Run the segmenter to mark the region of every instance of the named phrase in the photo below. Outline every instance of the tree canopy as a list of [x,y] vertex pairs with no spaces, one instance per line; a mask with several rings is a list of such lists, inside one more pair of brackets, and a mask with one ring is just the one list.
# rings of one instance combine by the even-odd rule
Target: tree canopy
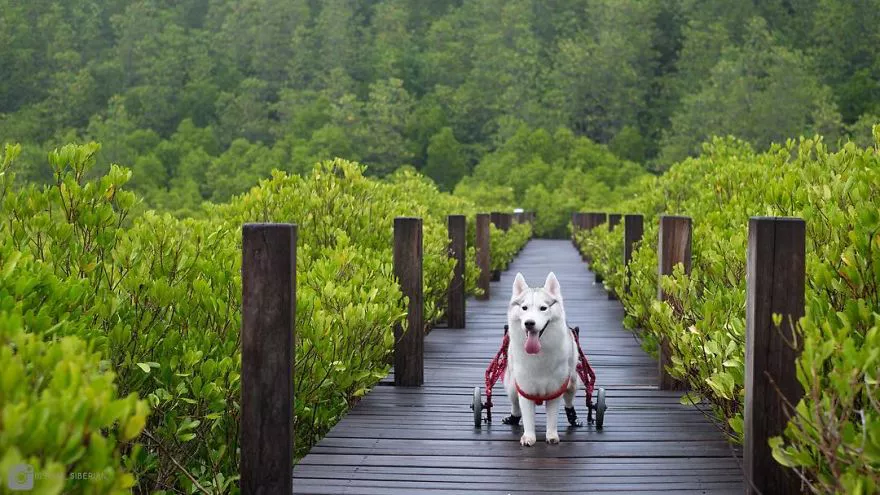
[[[465,176],[499,179],[478,171],[497,166],[498,151],[524,127],[554,134],[560,127],[651,170],[662,170],[679,159],[696,154],[702,142],[713,135],[734,135],[759,148],[798,134],[822,133],[832,146],[845,137],[866,143],[880,107],[880,0],[769,0],[760,2],[675,0],[491,0],[418,2],[414,0],[136,0],[0,1],[3,17],[0,33],[0,140],[24,143],[23,158],[41,156],[44,150],[71,141],[101,141],[98,171],[114,162],[136,169],[134,184],[152,206],[187,211],[203,200],[222,200],[246,190],[273,168],[301,174],[321,159],[340,157],[365,163],[368,174],[384,176],[403,166],[413,166],[450,191]],[[521,177],[530,176],[538,161],[507,158],[508,171],[524,167]],[[24,180],[47,181],[46,172],[33,167],[18,174]]]

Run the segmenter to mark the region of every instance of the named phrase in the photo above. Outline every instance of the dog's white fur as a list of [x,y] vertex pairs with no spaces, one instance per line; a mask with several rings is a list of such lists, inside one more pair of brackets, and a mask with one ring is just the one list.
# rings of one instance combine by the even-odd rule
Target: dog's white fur
[[[555,274],[550,272],[543,288],[529,288],[522,274],[518,273],[514,282],[511,302],[508,308],[508,320],[510,340],[508,354],[508,363],[504,378],[505,389],[512,403],[512,416],[522,416],[524,431],[520,441],[522,446],[531,446],[536,442],[535,423],[535,402],[519,395],[516,384],[526,393],[532,395],[548,395],[558,391],[568,376],[569,386],[562,396],[546,402],[546,441],[551,444],[559,443],[557,427],[559,402],[565,400],[565,407],[573,407],[577,381],[576,370],[577,350],[566,321],[560,286]],[[534,329],[545,328],[540,340],[541,347],[538,353],[530,354],[525,351],[526,333],[525,321],[534,321]]]

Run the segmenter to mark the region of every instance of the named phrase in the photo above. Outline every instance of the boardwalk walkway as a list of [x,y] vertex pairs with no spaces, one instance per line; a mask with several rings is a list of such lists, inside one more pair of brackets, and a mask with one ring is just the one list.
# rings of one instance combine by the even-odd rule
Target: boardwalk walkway
[[[608,301],[602,285],[596,285],[569,240],[532,240],[497,282],[492,284],[492,298],[487,301],[468,300],[466,329],[434,329],[425,339],[425,386],[413,389],[395,388],[386,380],[366,396],[294,469],[294,492],[301,493],[397,494],[440,493],[743,493],[742,473],[729,445],[703,415],[691,407],[679,405],[679,394],[656,390],[657,366],[622,325],[623,309],[617,301]],[[499,422],[510,411],[500,381],[492,424],[475,430],[470,405],[474,385],[483,388],[483,373],[500,344],[513,278],[519,270],[532,287],[541,285],[550,270],[560,279],[569,325],[581,327],[581,343],[597,375],[597,385],[607,389],[608,407],[604,430],[598,433],[592,425],[569,430],[560,407],[560,445],[543,443],[545,417],[540,406],[537,421],[538,442],[532,449],[519,446],[520,429]],[[575,402],[580,418],[587,419],[582,388]]]

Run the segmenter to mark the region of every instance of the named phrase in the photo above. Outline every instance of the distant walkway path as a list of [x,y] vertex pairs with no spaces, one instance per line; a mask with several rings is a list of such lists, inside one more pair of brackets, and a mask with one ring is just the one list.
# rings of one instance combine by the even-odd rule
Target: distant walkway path
[[[623,308],[618,301],[609,301],[568,240],[532,240],[492,288],[490,301],[468,300],[466,329],[434,329],[425,339],[425,384],[420,388],[394,388],[387,379],[377,386],[332,429],[294,469],[294,492],[299,493],[402,494],[487,493],[743,493],[743,475],[728,443],[704,415],[692,407],[679,405],[679,393],[657,390],[657,365],[622,326]],[[510,410],[500,381],[496,388],[492,424],[475,430],[470,406],[474,386],[484,387],[484,371],[500,345],[513,279],[519,270],[532,287],[542,285],[547,273],[554,270],[560,281],[569,325],[581,327],[581,343],[597,376],[597,387],[606,387],[608,405],[603,432],[589,426],[568,429],[560,407],[560,445],[543,443],[544,408],[539,406],[537,422],[538,443],[532,448],[520,447],[521,429],[500,423]],[[575,402],[581,421],[587,418],[582,387]]]

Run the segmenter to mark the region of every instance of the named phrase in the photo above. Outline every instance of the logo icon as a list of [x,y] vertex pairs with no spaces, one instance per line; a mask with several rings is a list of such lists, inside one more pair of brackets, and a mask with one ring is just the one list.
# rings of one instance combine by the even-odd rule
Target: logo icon
[[17,491],[32,490],[34,486],[34,470],[32,465],[28,464],[17,464],[12,466],[8,473],[7,484],[9,489],[13,491]]

